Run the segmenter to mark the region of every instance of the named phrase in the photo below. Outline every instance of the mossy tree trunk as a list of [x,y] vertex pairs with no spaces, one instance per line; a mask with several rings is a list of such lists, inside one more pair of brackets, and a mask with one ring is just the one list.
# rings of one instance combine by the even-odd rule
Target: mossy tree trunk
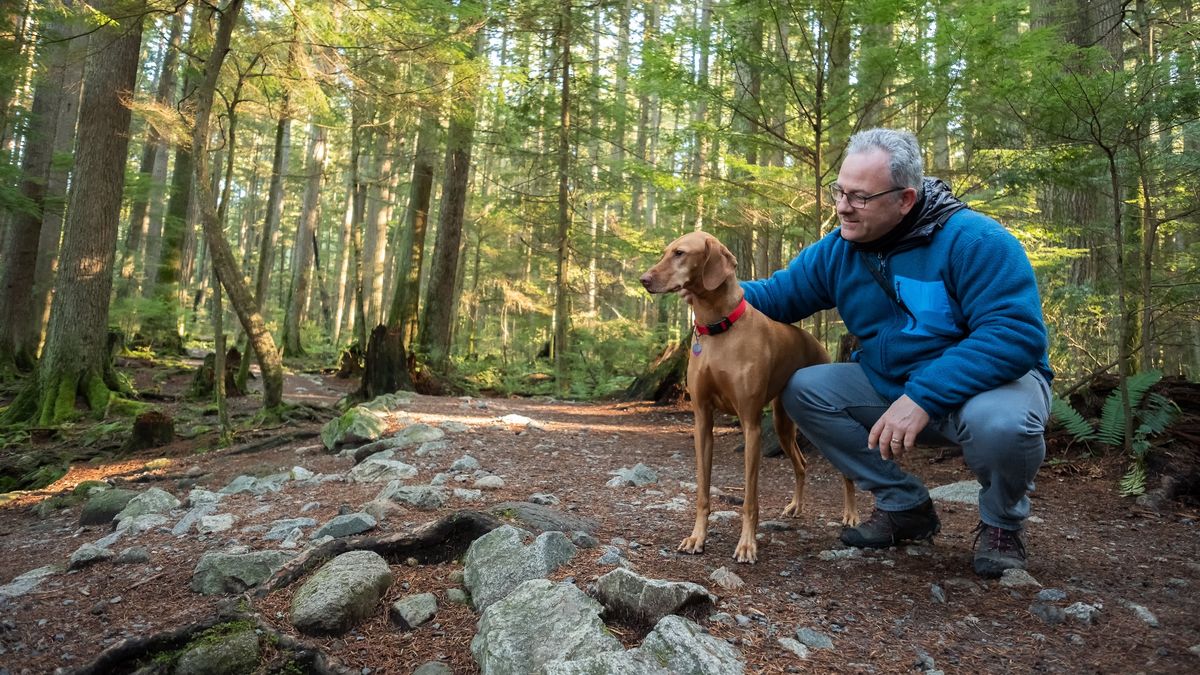
[[38,367],[35,424],[51,426],[74,414],[77,395],[83,395],[90,409],[101,412],[107,406],[112,390],[122,387],[111,364],[107,341],[110,296],[124,179],[131,111],[125,102],[131,99],[137,71],[143,19],[141,3],[113,1],[93,4],[97,10],[127,17],[98,29],[91,37],[91,55],[86,66],[75,158],[75,175],[63,240],[59,271],[42,360]]

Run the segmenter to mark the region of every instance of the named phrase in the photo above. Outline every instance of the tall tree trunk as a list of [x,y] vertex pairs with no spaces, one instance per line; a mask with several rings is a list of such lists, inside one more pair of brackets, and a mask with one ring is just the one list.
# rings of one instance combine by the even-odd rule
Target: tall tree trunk
[[[451,115],[448,133],[443,187],[437,234],[431,267],[430,278],[420,323],[419,342],[428,364],[436,372],[445,372],[450,352],[451,325],[456,312],[451,302],[456,279],[466,201],[478,95],[482,91],[481,75],[473,73],[472,80],[463,84],[463,100]],[[478,25],[473,47],[469,56],[472,61],[478,59],[485,45],[485,31]]]
[[[59,111],[68,95],[64,88],[68,43],[48,39],[39,50],[39,61],[45,66],[38,75],[24,141],[25,151],[21,168],[20,194],[29,202],[28,208],[14,211],[13,218],[5,232],[0,257],[0,379],[13,370],[28,371],[34,368],[40,331],[34,328],[40,318],[29,298],[33,291],[44,213],[46,209],[46,191],[50,177],[53,146],[56,133]],[[67,26],[58,23],[47,28],[45,38],[56,38],[67,33]]]
[[[108,342],[108,316],[131,113],[125,102],[132,96],[138,66],[143,14],[134,11],[124,22],[100,27],[91,37],[92,55],[87,62],[82,97],[74,182],[44,353],[38,369],[31,409],[28,403],[13,402],[14,415],[31,417],[39,426],[55,425],[74,414],[77,394],[83,396],[93,411],[104,412],[112,390],[121,388],[110,361]],[[96,2],[96,9],[111,11],[117,2]]]
[[313,122],[310,126],[310,140],[307,161],[307,179],[301,215],[298,225],[293,249],[292,272],[283,332],[283,352],[290,356],[304,355],[300,332],[311,276],[314,248],[313,241],[319,216],[319,200],[326,153],[326,128]]
[[565,0],[560,7],[558,38],[561,62],[560,124],[558,135],[558,225],[556,234],[555,325],[553,348],[556,383],[560,394],[568,392],[566,352],[569,327],[569,291],[568,284],[570,241],[569,236],[572,217],[569,196],[569,171],[571,160],[570,129],[570,110],[572,99],[570,84],[572,21],[570,0]]
[[352,230],[359,225],[355,220],[359,175],[361,124],[358,112],[359,104],[351,102],[351,143],[347,176],[346,206],[339,241],[339,251],[337,267],[337,281],[336,286],[338,297],[332,330],[334,347],[340,346],[342,329],[347,315],[353,315],[349,310],[353,301],[353,288],[349,281],[349,273],[352,253],[351,244]]
[[[417,323],[420,275],[423,258],[434,174],[440,111],[436,105],[422,111],[413,160],[412,177],[404,229],[398,250],[399,264],[396,276],[397,281],[388,318],[388,328],[400,328],[402,341],[406,344],[411,344]],[[431,86],[436,85],[443,77],[440,71],[430,68],[428,81]]]
[[379,153],[377,160],[373,189],[368,192],[367,231],[364,246],[364,263],[366,274],[364,281],[366,295],[365,299],[368,317],[374,324],[382,315],[382,308],[384,265],[386,259],[388,219],[392,196],[391,191],[395,146],[394,142],[395,128],[391,125],[377,132],[376,148]]
[[[638,104],[639,112],[638,127],[636,133],[635,149],[638,163],[648,163],[648,148],[653,131],[651,126],[656,123],[652,111],[657,109],[657,98],[652,91],[653,85],[646,80],[638,83],[639,95]],[[641,62],[645,64],[658,39],[659,16],[658,11],[658,0],[644,0],[643,11],[644,22],[642,39]],[[631,215],[635,223],[644,223],[646,192],[650,187],[640,175],[633,179],[631,194]]]
[[[159,155],[166,153],[166,145],[155,123],[149,123],[139,171],[141,187],[130,207],[129,225],[124,244],[117,298],[127,298],[134,294],[137,289],[138,268],[142,261],[151,226],[151,204],[161,201],[163,186],[155,181]],[[156,88],[155,103],[163,107],[171,105],[176,85],[176,65],[183,24],[183,11],[178,11],[172,17],[170,30]]]

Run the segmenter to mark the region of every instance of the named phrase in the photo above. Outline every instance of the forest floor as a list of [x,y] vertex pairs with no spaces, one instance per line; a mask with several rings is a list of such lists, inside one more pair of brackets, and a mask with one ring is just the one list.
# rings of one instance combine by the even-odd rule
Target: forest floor
[[[1114,458],[1052,456],[1039,475],[1027,537],[1030,573],[1044,587],[1065,592],[1060,608],[1079,601],[1100,608],[1090,625],[1070,618],[1053,626],[1031,612],[1038,587],[1010,589],[975,577],[970,567],[976,508],[948,502],[938,505],[944,528],[932,546],[911,546],[840,559],[822,552],[839,550],[840,480],[826,461],[812,455],[804,513],[785,530],[763,531],[758,564],[740,566],[731,559],[739,528],[737,519],[714,522],[703,555],[676,554],[676,545],[690,530],[694,502],[691,415],[686,406],[418,396],[405,410],[413,422],[466,424],[470,431],[447,436],[446,464],[468,452],[507,485],[472,504],[454,498],[440,511],[404,511],[381,522],[375,534],[403,532],[460,509],[485,510],[492,503],[526,499],[534,492],[554,493],[561,509],[599,521],[595,535],[602,545],[617,543],[636,571],[646,577],[697,582],[720,596],[715,611],[749,618],[743,625],[700,620],[711,633],[732,640],[747,660],[747,672],[911,672],[934,668],[947,672],[1198,672],[1200,666],[1200,514],[1194,504],[1172,502],[1161,512],[1146,512],[1115,493],[1123,464]],[[215,540],[176,536],[161,528],[142,534],[136,543],[150,549],[150,562],[123,566],[105,562],[52,578],[5,608],[0,626],[0,673],[46,673],[83,666],[119,639],[169,630],[214,614],[222,598],[195,595],[187,587],[197,561]],[[191,485],[216,491],[241,474],[265,475],[301,466],[318,473],[344,473],[353,460],[324,452],[315,421],[291,424],[268,433],[296,435],[288,444],[256,452],[204,451],[211,433],[123,458],[74,466],[60,482],[0,506],[0,585],[43,564],[63,564],[79,545],[102,537],[108,529],[78,527],[79,506],[39,517],[33,506],[90,478],[138,488],[159,487],[183,499]],[[479,617],[469,608],[444,601],[460,562],[412,566],[393,560],[394,585],[385,601],[429,590],[440,599],[434,622],[407,633],[390,626],[384,609],[342,638],[309,638],[295,633],[285,619],[290,588],[253,602],[253,609],[278,630],[308,642],[354,672],[407,674],[429,660],[443,660],[457,673],[478,672],[468,649]],[[235,514],[238,524],[226,536],[258,549],[272,545],[238,528],[299,515],[301,504],[320,503],[305,515],[325,523],[345,504],[354,510],[377,495],[381,485],[330,482],[309,488],[291,484],[268,496],[230,495],[221,502],[221,511]],[[724,493],[713,509],[737,511],[741,486],[740,431],[727,420],[717,430],[712,483]],[[972,478],[961,459],[920,448],[903,463],[932,487]],[[355,384],[329,376],[289,375],[285,399],[328,407]],[[791,470],[785,458],[765,458],[761,472],[762,518],[774,519],[790,498]],[[571,578],[582,587],[610,569],[596,562],[603,549],[584,550],[551,578]],[[833,637],[833,650],[813,650],[805,661],[777,644],[805,626]],[[657,486],[606,488],[612,472],[642,462],[659,472]],[[137,371],[138,386],[155,388],[167,398],[187,387],[187,375]],[[708,577],[724,565],[746,582],[741,590],[724,590]],[[638,644],[644,629],[613,624],[612,630],[628,647]],[[500,416],[522,414],[539,423],[533,428],[505,425]],[[250,415],[257,397],[234,402],[234,414]],[[196,405],[183,400],[161,404],[169,414]],[[1134,603],[1154,613],[1155,628],[1133,610]],[[661,508],[681,496],[687,505],[682,512]],[[871,497],[860,493],[860,515],[870,514]],[[435,471],[424,468],[414,483],[428,481]]]

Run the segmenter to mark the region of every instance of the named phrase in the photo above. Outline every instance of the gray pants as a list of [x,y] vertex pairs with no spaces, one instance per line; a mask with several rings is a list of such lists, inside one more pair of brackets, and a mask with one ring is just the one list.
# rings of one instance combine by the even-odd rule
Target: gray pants
[[[918,443],[950,442],[962,446],[965,461],[980,482],[980,519],[988,525],[1013,530],[1020,529],[1031,508],[1026,494],[1034,488],[1033,479],[1046,454],[1043,434],[1050,407],[1050,387],[1039,373],[1032,371],[1017,380],[975,396],[944,419],[932,421],[918,439]],[[867,448],[868,431],[893,402],[876,393],[858,364],[841,363],[812,366],[798,370],[791,378],[783,394],[784,406],[801,431],[841,473],[853,480],[860,489],[874,493],[877,508],[886,511],[902,511],[923,503],[929,496],[924,484],[894,461],[883,459],[877,449]]]

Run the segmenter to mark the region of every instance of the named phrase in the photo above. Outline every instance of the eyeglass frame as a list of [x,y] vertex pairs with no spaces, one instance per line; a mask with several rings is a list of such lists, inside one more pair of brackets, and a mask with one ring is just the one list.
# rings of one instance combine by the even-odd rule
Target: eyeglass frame
[[[843,190],[841,186],[835,182],[826,185],[827,191],[835,206],[843,196],[847,199],[847,203],[854,208],[866,208],[871,201],[885,195],[909,189],[905,187],[898,186],[873,194],[864,196],[860,195],[853,195]],[[861,204],[855,203],[861,200]]]

